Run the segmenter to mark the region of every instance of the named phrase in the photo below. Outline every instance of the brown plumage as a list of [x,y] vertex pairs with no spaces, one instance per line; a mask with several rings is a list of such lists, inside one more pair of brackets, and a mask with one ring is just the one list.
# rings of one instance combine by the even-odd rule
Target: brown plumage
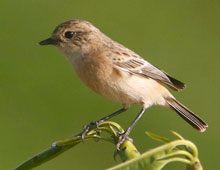
[[[185,84],[169,75],[169,74],[161,70],[154,66],[134,52],[122,45],[114,41],[101,32],[101,31],[90,23],[86,21],[76,19],[67,21],[57,26],[50,38],[40,42],[39,45],[46,45],[51,44],[57,47],[67,58],[72,64],[76,72],[80,78],[88,87],[104,97],[120,103],[123,105],[124,108],[96,122],[98,123],[104,121],[126,110],[133,104],[138,104],[142,106],[142,109],[138,116],[135,120],[122,136],[122,137],[118,143],[118,148],[126,138],[137,121],[143,114],[145,110],[153,105],[158,105],[172,108],[174,110],[185,120],[196,129],[202,132],[209,126],[206,123],[187,108],[177,101],[164,85],[167,85],[177,91],[184,88]],[[85,134],[92,126],[88,125],[84,130],[83,134]]]

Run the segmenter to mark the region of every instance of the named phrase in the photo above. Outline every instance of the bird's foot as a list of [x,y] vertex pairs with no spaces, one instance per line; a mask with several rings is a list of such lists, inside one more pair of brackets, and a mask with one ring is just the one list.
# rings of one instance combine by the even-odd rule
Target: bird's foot
[[100,121],[93,121],[95,122],[90,122],[90,124],[86,125],[83,127],[83,132],[82,130],[81,136],[82,142],[84,142],[85,136],[89,131],[94,129],[98,128],[100,123],[102,122]]
[[121,149],[124,150],[122,149],[127,149],[125,148],[121,148],[121,145],[126,141],[131,141],[133,144],[133,140],[130,138],[129,138],[128,134],[129,136],[129,131],[125,131],[124,133],[120,134],[120,135],[117,142],[116,147],[114,154],[114,158],[116,161],[116,157],[118,153],[119,153]]

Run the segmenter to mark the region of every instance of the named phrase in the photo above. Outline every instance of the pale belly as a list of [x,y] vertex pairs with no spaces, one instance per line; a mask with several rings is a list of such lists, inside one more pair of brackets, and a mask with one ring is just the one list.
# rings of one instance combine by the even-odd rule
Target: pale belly
[[148,78],[146,78],[136,75],[132,75],[129,77],[125,77],[115,80],[110,78],[107,82],[106,88],[104,88],[104,91],[100,93],[103,96],[110,99],[123,104],[129,107],[132,104],[139,104],[145,107],[149,107],[153,105],[166,105],[165,98],[169,96],[172,96],[168,90],[162,85],[156,81],[152,79]]

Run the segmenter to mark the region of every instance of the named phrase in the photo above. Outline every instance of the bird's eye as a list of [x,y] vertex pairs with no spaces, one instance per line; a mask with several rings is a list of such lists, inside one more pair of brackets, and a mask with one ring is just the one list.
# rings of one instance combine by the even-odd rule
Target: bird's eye
[[75,32],[68,31],[66,32],[65,33],[65,37],[69,39],[70,39],[74,36]]

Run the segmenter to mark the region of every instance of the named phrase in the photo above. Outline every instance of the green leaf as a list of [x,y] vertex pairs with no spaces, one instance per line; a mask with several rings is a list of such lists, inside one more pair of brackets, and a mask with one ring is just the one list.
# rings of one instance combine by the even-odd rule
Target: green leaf
[[146,134],[151,138],[160,142],[166,143],[170,142],[170,140],[164,137],[162,137],[153,133],[149,132],[145,132],[145,134]]
[[[167,142],[169,143],[167,143],[144,153],[142,155],[135,158],[127,161],[116,166],[108,169],[109,170],[159,170],[169,163],[174,162],[181,162],[187,164],[187,169],[190,170],[201,170],[203,169],[198,158],[198,152],[196,146],[191,142],[187,140],[184,140],[179,134],[175,132],[174,134],[179,138],[181,138],[180,140],[176,140],[172,141],[168,140],[167,138],[161,137],[155,134],[147,132],[147,135],[154,139],[158,141]],[[190,153],[187,148],[190,148]],[[180,147],[180,146],[184,146],[185,147]]]

